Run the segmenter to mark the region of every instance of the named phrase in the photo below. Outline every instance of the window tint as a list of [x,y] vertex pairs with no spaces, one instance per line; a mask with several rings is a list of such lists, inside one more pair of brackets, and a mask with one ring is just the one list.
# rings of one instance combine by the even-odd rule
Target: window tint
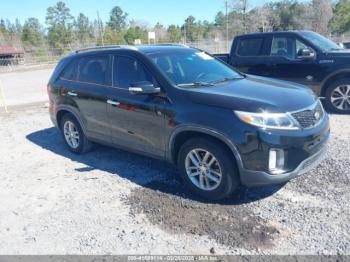
[[296,40],[296,54],[298,54],[298,52],[299,52],[303,49],[309,48],[310,50],[311,48],[308,47],[303,43],[298,40]]
[[295,39],[286,37],[274,37],[272,42],[271,51],[271,56],[281,56],[293,59],[295,58],[295,47],[294,49],[295,43]]
[[61,78],[67,80],[76,80],[77,65],[77,61],[73,61],[64,69],[60,77]]
[[237,53],[241,56],[259,56],[262,48],[263,40],[262,38],[250,38],[248,39],[244,39],[240,40]]
[[134,58],[121,56],[116,56],[114,60],[114,78],[113,76],[114,82],[114,86],[126,89],[130,87],[134,84],[140,82],[148,81],[149,82],[154,83],[154,80],[150,73],[144,67],[140,62]]
[[272,42],[271,51],[271,56],[281,56],[286,57],[290,59],[296,59],[297,57],[298,51],[305,48],[308,48],[305,44],[298,40],[294,38],[288,37],[274,37]]
[[101,85],[106,83],[107,70],[108,66],[108,56],[98,56],[94,57],[89,57],[83,58],[79,61],[78,68],[78,81],[83,82],[97,84],[101,84]]

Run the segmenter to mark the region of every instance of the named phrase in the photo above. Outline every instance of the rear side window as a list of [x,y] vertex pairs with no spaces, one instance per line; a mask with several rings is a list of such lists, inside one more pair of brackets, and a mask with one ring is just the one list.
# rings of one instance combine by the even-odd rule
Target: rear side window
[[108,66],[108,56],[95,56],[91,57],[86,57],[79,60],[78,67],[78,75],[77,77],[78,81],[83,82],[102,85],[106,83]]
[[154,79],[148,71],[137,59],[130,57],[116,56],[114,60],[114,73],[113,71],[114,86],[127,89],[136,83],[141,82],[147,81],[153,83],[154,83]]
[[76,80],[77,65],[77,61],[74,61],[67,65],[66,67],[63,71],[60,77],[61,79],[70,80]]
[[258,56],[260,55],[263,43],[263,39],[261,38],[250,38],[248,39],[244,39],[240,40],[237,51],[237,54],[241,56]]

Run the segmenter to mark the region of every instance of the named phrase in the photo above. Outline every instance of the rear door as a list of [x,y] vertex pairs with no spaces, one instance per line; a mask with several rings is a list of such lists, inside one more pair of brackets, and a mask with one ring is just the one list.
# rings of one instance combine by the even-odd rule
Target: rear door
[[94,55],[92,56],[85,56],[77,59],[71,67],[72,72],[67,72],[61,80],[65,82],[61,91],[62,95],[66,97],[66,103],[76,107],[79,111],[82,122],[83,121],[89,136],[104,141],[111,141],[110,133],[108,128],[107,107],[107,95],[111,86],[111,72],[109,72],[110,55]]
[[111,132],[113,142],[118,145],[124,147],[163,158],[165,154],[165,142],[164,138],[165,120],[164,116],[162,112],[166,101],[161,97],[157,95],[131,94],[128,89],[134,83],[145,81],[151,82],[158,85],[154,77],[143,63],[136,58],[130,55],[115,55],[113,58],[113,79],[114,91],[110,93],[109,104],[107,109]]
[[256,35],[258,36],[253,36],[241,37],[237,39],[232,51],[230,64],[240,71],[244,73],[263,76],[270,76],[271,73],[266,66],[265,60],[265,56],[266,44],[265,37],[261,35]]

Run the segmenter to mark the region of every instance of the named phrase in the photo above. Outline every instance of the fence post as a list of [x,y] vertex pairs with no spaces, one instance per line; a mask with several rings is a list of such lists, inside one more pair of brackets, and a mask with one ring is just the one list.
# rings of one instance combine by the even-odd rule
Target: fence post
[[7,104],[6,105],[5,95],[4,93],[2,81],[0,79],[0,102],[1,100],[4,107],[6,113],[8,113]]

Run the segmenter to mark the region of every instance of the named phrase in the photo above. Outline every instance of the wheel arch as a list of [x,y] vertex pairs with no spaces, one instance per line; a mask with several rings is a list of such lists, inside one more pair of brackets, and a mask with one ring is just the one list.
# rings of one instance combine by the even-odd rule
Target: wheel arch
[[86,128],[84,123],[80,117],[79,114],[76,109],[68,106],[59,106],[56,112],[56,119],[58,128],[60,128],[62,119],[64,115],[69,114],[73,115],[79,123],[84,133],[86,133]]
[[172,163],[176,163],[179,150],[182,144],[186,141],[196,136],[203,137],[208,137],[219,142],[221,144],[232,154],[233,159],[234,159],[239,170],[243,167],[241,158],[238,150],[231,140],[224,135],[217,131],[209,128],[200,127],[196,126],[187,126],[181,127],[176,129],[171,135],[169,140],[168,151],[168,158]]
[[339,70],[335,72],[334,72],[325,79],[322,84],[321,93],[320,95],[323,97],[325,96],[327,88],[328,88],[330,84],[340,79],[346,78],[350,78],[350,69],[341,69],[343,70]]

